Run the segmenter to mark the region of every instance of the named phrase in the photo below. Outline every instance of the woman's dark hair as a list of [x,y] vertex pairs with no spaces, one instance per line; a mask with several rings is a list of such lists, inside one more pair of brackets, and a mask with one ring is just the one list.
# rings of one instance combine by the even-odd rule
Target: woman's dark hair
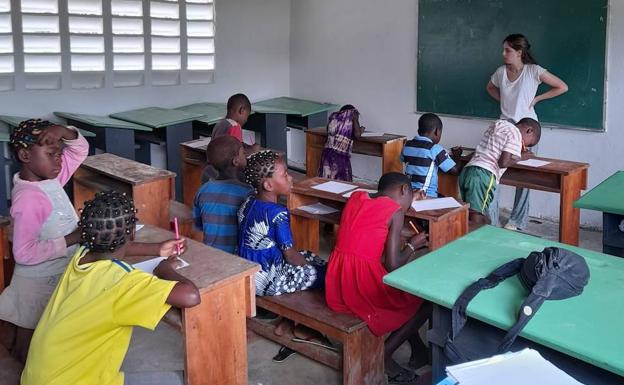
[[246,183],[252,186],[258,191],[261,184],[264,178],[270,178],[275,170],[275,164],[280,158],[279,154],[270,150],[265,150],[254,153],[247,158],[247,163],[244,172]]
[[528,40],[524,35],[520,34],[510,34],[502,41],[508,43],[514,50],[518,51],[522,51],[521,58],[523,64],[537,64],[530,50],[531,46]]
[[124,193],[120,193],[116,191],[98,192],[93,200],[86,201],[82,210],[78,225],[81,229],[81,239],[80,243],[95,252],[114,252],[125,244],[133,230],[137,220],[135,215],[137,211],[132,200]]

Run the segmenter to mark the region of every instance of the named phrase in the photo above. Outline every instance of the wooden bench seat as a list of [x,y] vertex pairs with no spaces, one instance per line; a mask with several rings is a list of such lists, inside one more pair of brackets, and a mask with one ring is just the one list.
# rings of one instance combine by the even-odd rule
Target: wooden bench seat
[[264,321],[253,318],[248,318],[247,325],[249,329],[262,336],[277,343],[284,345],[316,361],[320,362],[337,370],[343,370],[343,385],[380,385],[385,383],[383,355],[384,339],[373,335],[368,328],[365,322],[353,316],[334,312],[328,308],[325,301],[324,292],[316,290],[299,292],[275,297],[257,297],[255,302],[258,306],[313,329],[342,344],[337,352],[310,344],[293,342],[291,333],[280,336],[275,335],[274,330],[276,326],[275,322]]

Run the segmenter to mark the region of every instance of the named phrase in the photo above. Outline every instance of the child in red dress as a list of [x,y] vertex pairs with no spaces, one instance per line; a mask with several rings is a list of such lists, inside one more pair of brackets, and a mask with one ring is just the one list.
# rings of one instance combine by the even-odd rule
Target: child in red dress
[[419,377],[412,371],[402,367],[392,358],[393,353],[407,340],[413,349],[409,364],[415,369],[428,361],[428,351],[418,334],[418,329],[428,318],[431,306],[424,306],[422,299],[383,284],[383,276],[405,264],[417,249],[426,245],[427,235],[423,232],[411,237],[403,248],[401,239],[405,214],[411,205],[414,195],[409,178],[402,173],[387,173],[380,178],[377,195],[369,196],[365,191],[352,194],[343,211],[335,247],[330,256],[326,277],[326,299],[329,307],[334,311],[354,314],[367,323],[372,333],[379,336],[391,333],[385,341],[385,368],[390,384],[413,384]]

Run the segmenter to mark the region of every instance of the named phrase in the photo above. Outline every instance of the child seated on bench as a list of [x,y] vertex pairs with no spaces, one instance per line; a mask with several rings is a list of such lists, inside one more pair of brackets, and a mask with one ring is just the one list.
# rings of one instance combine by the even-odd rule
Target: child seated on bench
[[381,176],[378,187],[379,194],[370,196],[365,192],[356,192],[351,196],[343,210],[335,246],[330,256],[326,278],[326,298],[329,308],[337,312],[354,314],[367,323],[373,335],[380,336],[391,333],[384,343],[385,368],[390,384],[411,384],[419,378],[413,371],[402,367],[392,358],[393,353],[406,341],[410,343],[412,350],[410,365],[414,370],[428,362],[428,351],[418,334],[419,329],[429,316],[430,306],[425,306],[422,299],[383,284],[383,276],[407,263],[416,250],[426,245],[427,236],[424,232],[414,235],[403,246],[401,240],[405,215],[415,197],[408,175],[393,172]]

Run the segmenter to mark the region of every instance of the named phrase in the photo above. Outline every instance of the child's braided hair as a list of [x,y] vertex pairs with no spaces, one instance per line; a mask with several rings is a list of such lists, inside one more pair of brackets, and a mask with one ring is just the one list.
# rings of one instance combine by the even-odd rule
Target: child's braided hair
[[36,119],[29,119],[19,123],[18,127],[14,129],[10,136],[10,146],[15,153],[21,148],[26,149],[37,143],[38,137],[45,128],[56,125],[55,124],[46,120]]
[[93,200],[86,201],[82,210],[78,225],[81,229],[81,244],[95,252],[113,252],[120,248],[128,239],[137,220],[135,215],[137,211],[131,198],[124,193],[120,193],[116,191],[98,192]]
[[247,164],[244,171],[246,183],[258,190],[264,178],[270,178],[275,170],[275,165],[280,157],[278,153],[270,150],[264,150],[253,154],[247,158]]

